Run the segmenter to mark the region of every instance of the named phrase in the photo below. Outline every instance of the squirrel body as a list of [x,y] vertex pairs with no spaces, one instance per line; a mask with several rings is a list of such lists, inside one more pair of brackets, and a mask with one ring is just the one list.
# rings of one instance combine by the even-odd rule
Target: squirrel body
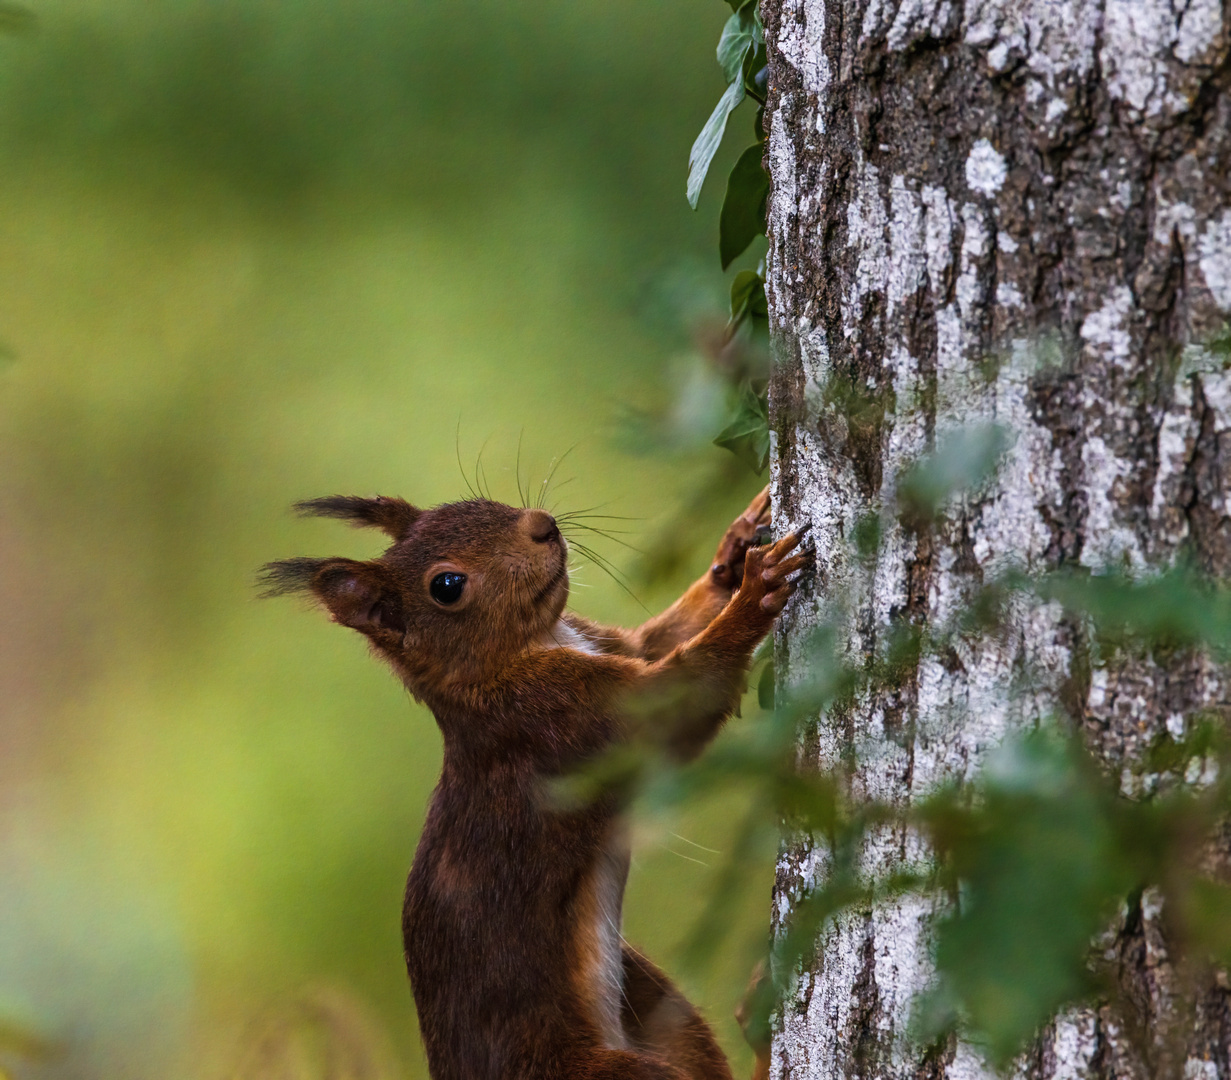
[[568,594],[567,543],[550,513],[477,499],[421,511],[398,499],[331,496],[299,505],[302,511],[382,528],[395,542],[378,560],[290,559],[265,567],[267,594],[309,591],[339,623],[360,631],[436,718],[444,739],[444,761],[407,883],[403,913],[405,956],[432,1080],[728,1080],[730,1070],[706,1023],[661,971],[623,941],[619,925],[630,856],[619,791],[609,789],[584,805],[561,805],[548,785],[615,746],[639,742],[681,760],[696,756],[738,705],[752,654],[794,589],[795,572],[807,564],[795,534],[767,547],[752,546],[756,531],[768,525],[770,499],[764,491],[726,533],[713,566],[668,609],[635,630],[601,626],[564,610]]

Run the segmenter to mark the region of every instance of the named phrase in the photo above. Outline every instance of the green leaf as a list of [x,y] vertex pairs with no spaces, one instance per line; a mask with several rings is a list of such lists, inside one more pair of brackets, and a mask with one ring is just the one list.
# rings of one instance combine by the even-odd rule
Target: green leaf
[[763,396],[755,392],[746,382],[741,388],[733,419],[715,439],[713,444],[729,450],[759,474],[764,471],[769,459],[769,439],[767,403]]
[[863,559],[871,559],[878,553],[882,537],[883,530],[881,520],[878,514],[870,512],[861,515],[856,519],[852,532],[852,538],[857,552]]
[[1185,905],[1186,927],[1195,945],[1208,954],[1220,965],[1225,966],[1231,955],[1231,888],[1221,882],[1199,879],[1191,883]]
[[728,83],[734,82],[742,73],[748,51],[755,51],[757,38],[760,34],[753,0],[748,0],[726,21],[716,51],[718,62]]
[[735,164],[730,175],[720,218],[720,256],[724,270],[744,251],[755,238],[765,232],[766,203],[770,181],[762,166],[763,144],[756,143],[745,150]]
[[741,271],[733,280],[731,290],[731,325],[736,326],[749,316],[767,317],[767,308],[764,279],[756,271]]
[[1136,874],[1113,821],[1117,806],[1113,793],[1077,747],[1045,731],[1005,745],[988,757],[980,799],[971,806],[968,795],[941,794],[922,811],[934,842],[947,857],[961,884],[958,905],[936,928],[937,994],[923,1010],[922,1023],[960,1018],[997,1065],[1008,1061],[1054,1011],[1090,991],[1089,944],[1135,885]]
[[741,271],[732,282],[730,297],[731,318],[736,319],[745,311],[753,293],[759,285],[763,286],[758,275],[753,271]]
[[764,34],[758,13],[754,15],[751,46],[744,55],[741,72],[747,92],[761,104],[765,104],[765,91],[767,83],[767,54],[764,41]]
[[975,492],[992,476],[1002,456],[1011,443],[1006,430],[994,424],[984,424],[961,429],[946,437],[934,452],[904,471],[898,482],[898,499],[903,512],[916,519],[926,520],[934,517],[944,502],[952,496]]
[[689,170],[686,193],[690,207],[696,209],[701,189],[713,159],[721,142],[729,116],[742,101],[745,95],[743,81],[737,80],[728,86],[691,148],[689,159]]
[[775,700],[775,666],[772,657],[762,670],[757,686],[758,702],[761,708],[767,711],[773,711]]
[[1231,359],[1231,323],[1223,325],[1209,340],[1206,344],[1208,351],[1221,360],[1225,366]]
[[1182,566],[1153,577],[1135,579],[1117,571],[1090,575],[1059,571],[1038,580],[1034,590],[1045,599],[1055,600],[1070,611],[1090,617],[1100,641],[1114,648],[1136,641],[1152,647],[1177,648],[1201,644],[1224,656],[1231,650],[1231,590],[1219,583],[1206,581]]

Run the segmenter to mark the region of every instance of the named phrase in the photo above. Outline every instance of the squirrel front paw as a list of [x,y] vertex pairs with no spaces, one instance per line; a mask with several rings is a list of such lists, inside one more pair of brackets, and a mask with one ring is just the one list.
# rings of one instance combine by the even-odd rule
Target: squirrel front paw
[[753,500],[745,510],[729,527],[720,543],[710,570],[711,580],[717,585],[729,590],[736,590],[743,578],[745,558],[749,549],[756,545],[758,532],[769,525],[771,517],[771,505],[768,485]]
[[792,555],[810,528],[806,526],[798,531],[788,535],[772,545],[748,548],[745,555],[743,579],[739,595],[747,602],[756,602],[761,610],[772,617],[777,617],[797,587],[798,579],[792,578],[792,574],[814,563],[815,551],[811,549]]

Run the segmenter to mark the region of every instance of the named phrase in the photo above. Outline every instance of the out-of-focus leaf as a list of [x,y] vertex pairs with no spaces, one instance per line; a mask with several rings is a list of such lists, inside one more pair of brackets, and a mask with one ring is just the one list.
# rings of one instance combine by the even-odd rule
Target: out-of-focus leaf
[[717,60],[728,83],[735,81],[741,75],[748,52],[755,49],[755,43],[759,35],[759,20],[756,15],[755,0],[746,0],[728,19],[724,26],[717,48]]
[[775,691],[775,666],[772,659],[763,667],[757,686],[758,702],[761,708],[768,711],[774,709]]
[[721,142],[729,116],[742,101],[745,95],[745,91],[742,80],[737,80],[728,86],[691,148],[689,159],[689,171],[686,192],[689,205],[696,210],[701,189],[713,159]]
[[1194,719],[1190,730],[1181,738],[1174,738],[1169,731],[1161,732],[1151,744],[1144,759],[1144,767],[1154,773],[1174,773],[1183,771],[1193,758],[1204,758],[1211,754],[1225,754],[1227,747],[1226,730],[1211,717],[1198,714]]
[[874,513],[867,513],[860,516],[855,522],[852,532],[852,540],[859,555],[865,559],[872,559],[878,553],[882,536],[882,523],[879,515]]
[[890,688],[900,687],[917,668],[924,644],[923,628],[916,624],[903,619],[898,619],[890,624],[885,635],[883,651],[877,658],[874,674],[880,684]]
[[991,477],[1002,455],[1009,445],[1009,434],[999,425],[986,424],[964,428],[951,434],[933,452],[903,472],[898,482],[898,500],[903,512],[910,517],[921,520],[931,519],[950,497],[975,491]]
[[34,12],[22,5],[13,3],[4,2],[0,0],[0,33],[20,34],[33,31],[38,26],[38,18]]
[[768,412],[765,400],[746,383],[741,389],[733,419],[715,439],[714,444],[729,450],[759,474],[763,472],[768,463],[769,449]]
[[740,271],[733,280],[731,288],[731,322],[737,324],[749,314],[765,314],[767,310],[765,296],[765,281],[756,271]]
[[745,150],[737,161],[729,177],[719,225],[721,262],[724,270],[740,255],[757,236],[765,234],[766,204],[770,180],[762,167],[763,144],[757,143]]
[[935,992],[926,997],[915,1019],[926,1038],[934,1037],[945,1022],[958,1018],[999,1064],[1009,1060],[1052,1013],[1092,989],[1087,959],[1092,938],[1104,927],[1122,899],[1138,884],[1133,862],[1125,855],[1114,820],[1113,802],[1103,780],[1083,765],[1079,750],[1054,735],[1038,734],[1002,747],[989,758],[975,808],[955,806],[952,794],[938,797],[921,813],[938,848],[946,855],[961,886],[956,910],[939,923],[936,950],[939,979]]
[[1224,365],[1231,360],[1231,323],[1223,325],[1209,340],[1205,346],[1208,351],[1223,361]]
[[1192,883],[1185,898],[1184,917],[1189,944],[1199,954],[1193,959],[1204,960],[1211,959],[1223,966],[1231,965],[1231,887],[1224,883],[1201,879]]
[[1146,580],[1134,580],[1120,573],[1089,575],[1058,572],[1038,580],[1033,587],[1040,596],[1060,602],[1066,609],[1089,616],[1103,642],[1116,646],[1136,640],[1151,647],[1178,647],[1201,644],[1224,654],[1231,648],[1231,591],[1226,586],[1210,584],[1182,567]]

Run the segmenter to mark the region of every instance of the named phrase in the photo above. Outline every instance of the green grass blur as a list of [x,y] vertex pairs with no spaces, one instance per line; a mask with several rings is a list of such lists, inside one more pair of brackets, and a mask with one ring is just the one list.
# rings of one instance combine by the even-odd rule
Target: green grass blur
[[[505,4],[490,0],[298,0],[45,0],[32,33],[0,39],[0,949],[0,1075],[67,1078],[226,1077],[265,1016],[313,985],[345,994],[391,1042],[405,1077],[425,1076],[400,954],[399,899],[441,752],[434,723],[349,636],[300,604],[253,600],[254,568],[274,556],[375,552],[375,539],[287,513],[293,500],[331,492],[388,492],[428,505],[460,496],[481,452],[494,495],[515,501],[514,459],[537,481],[566,450],[559,504],[634,516],[632,543],[652,541],[724,458],[712,447],[634,456],[617,434],[625,411],[675,409],[690,314],[722,297],[716,250],[717,180],[694,216],[683,199],[687,150],[722,84],[712,53],[727,7],[710,0]],[[765,922],[769,873],[751,869],[740,922],[707,969],[679,972],[678,953],[716,872],[737,797],[641,825],[624,932],[674,972],[714,1022],[739,1074],[751,1066],[731,1017]],[[591,565],[575,576],[574,607],[595,617],[635,624],[645,613]],[[758,486],[752,475],[727,490],[688,569],[640,594],[656,610],[702,566],[720,529]],[[610,544],[600,550],[626,568],[633,559]]]

